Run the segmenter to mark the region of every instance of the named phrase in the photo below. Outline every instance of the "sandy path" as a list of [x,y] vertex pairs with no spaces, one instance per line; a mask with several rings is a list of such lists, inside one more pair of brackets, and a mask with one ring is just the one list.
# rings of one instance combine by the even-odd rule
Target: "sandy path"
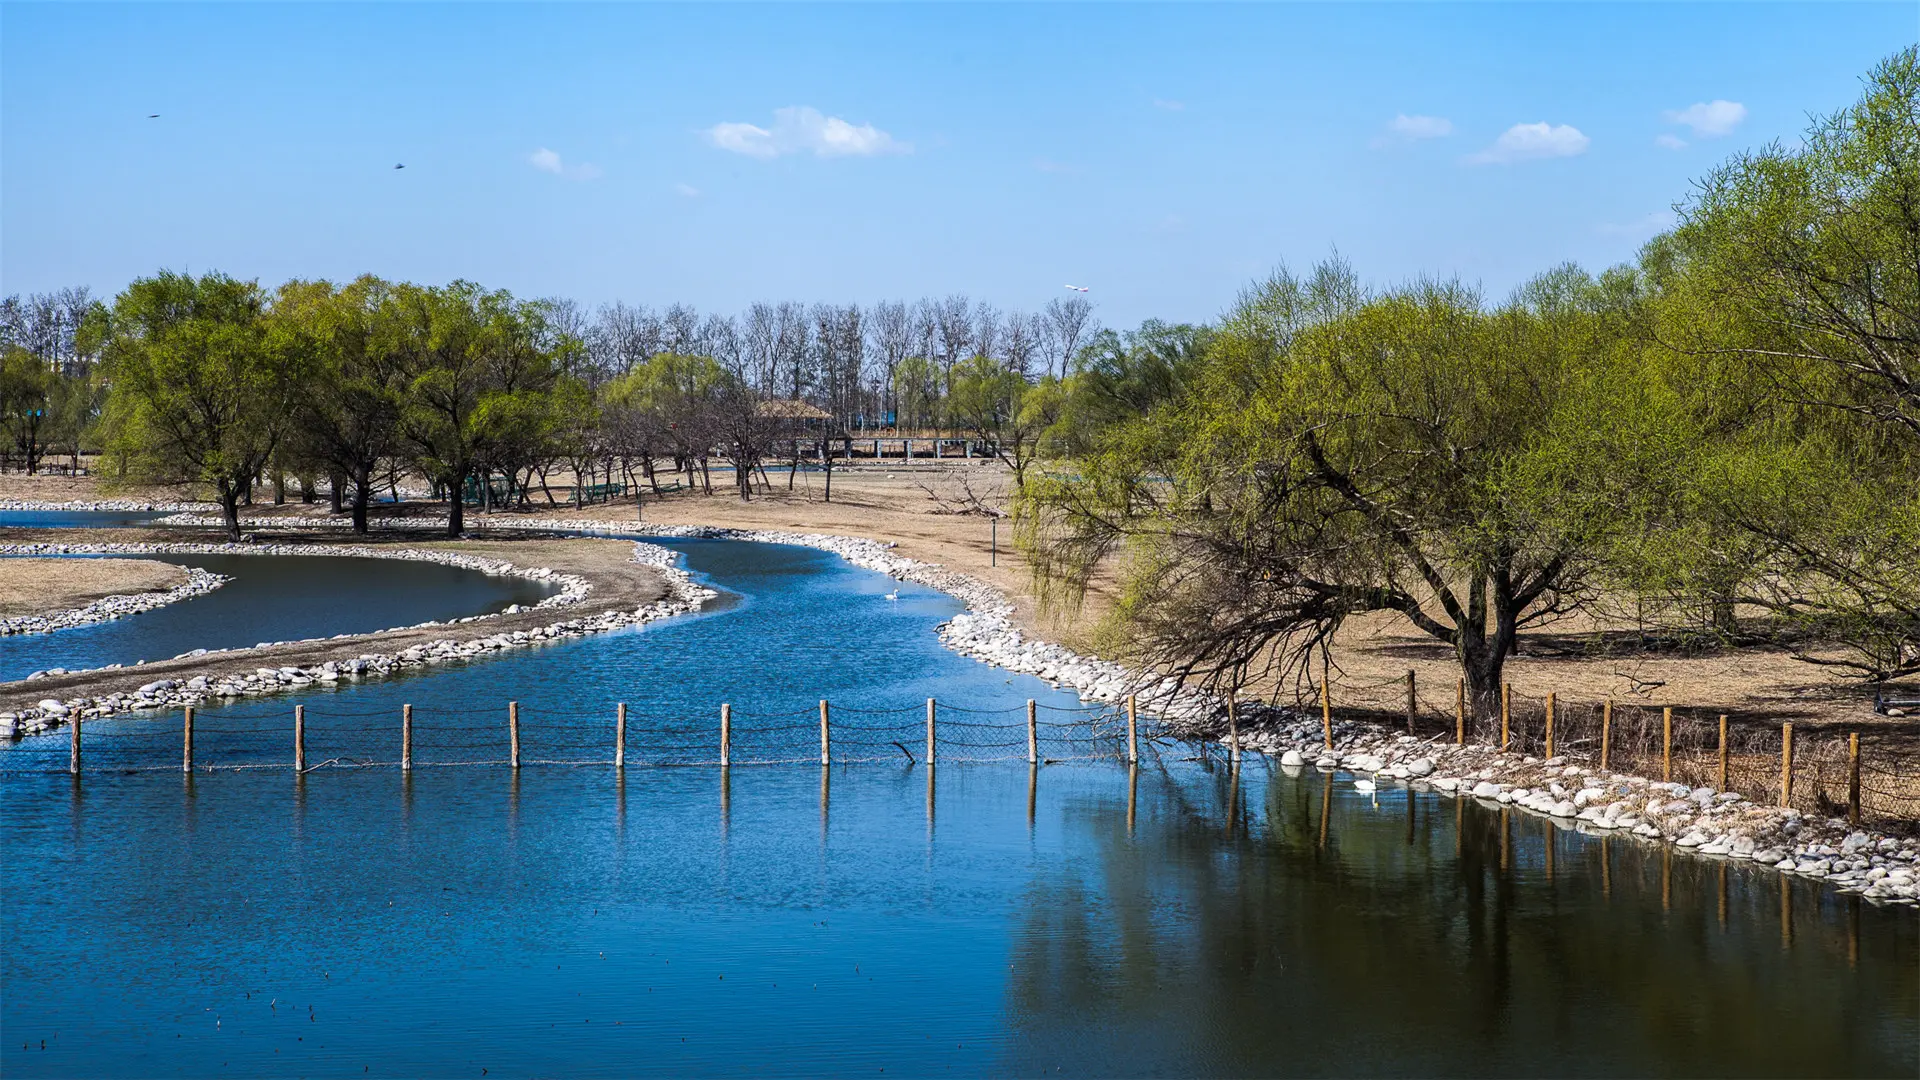
[[44,615],[83,607],[110,596],[164,591],[186,583],[188,576],[183,568],[169,563],[143,559],[0,558],[0,617]]

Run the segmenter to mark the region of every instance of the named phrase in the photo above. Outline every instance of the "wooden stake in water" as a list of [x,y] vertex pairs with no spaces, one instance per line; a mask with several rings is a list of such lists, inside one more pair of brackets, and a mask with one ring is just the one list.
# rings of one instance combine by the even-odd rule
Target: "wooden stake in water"
[[1860,821],[1861,797],[1859,735],[1852,731],[1849,735],[1849,792],[1848,801],[1849,811],[1848,818],[1850,827],[1857,827]]
[[1406,729],[1408,734],[1413,734],[1415,730],[1417,707],[1416,684],[1416,672],[1412,669],[1408,669],[1406,676]]
[[183,773],[191,773],[193,768],[194,750],[194,710],[192,706],[187,706],[184,711],[183,730]]
[[1332,750],[1334,745],[1332,727],[1330,705],[1330,694],[1327,681],[1324,677],[1320,689],[1320,701],[1323,720],[1323,744],[1325,749]]
[[511,701],[509,705],[510,751],[511,767],[516,770],[521,767],[521,748],[518,701]]
[[926,707],[926,753],[927,763],[930,767],[935,764],[936,756],[936,700],[929,696]]
[[1229,725],[1229,746],[1230,762],[1237,763],[1240,759],[1240,741],[1237,720],[1237,698],[1230,694],[1227,705]]
[[1038,761],[1037,748],[1037,706],[1035,700],[1029,698],[1026,704],[1028,751],[1029,765],[1037,765]]
[[294,767],[297,772],[304,772],[306,768],[305,762],[306,756],[304,734],[304,706],[296,705],[294,711]]
[[819,703],[820,733],[820,763],[824,766],[830,765],[829,704],[828,700],[822,699]]
[[621,701],[617,706],[616,729],[616,739],[614,763],[617,769],[624,768],[624,760],[627,722],[627,704]]
[[1550,691],[1547,696],[1545,710],[1544,743],[1544,756],[1548,758],[1555,756],[1555,728],[1556,694]]
[[413,706],[409,703],[402,706],[402,745],[401,766],[404,771],[411,771],[412,767]]
[[1780,788],[1780,807],[1787,807],[1791,806],[1793,771],[1793,723],[1787,722],[1782,725],[1781,777]]
[[81,725],[82,721],[80,716],[76,711],[70,722],[70,751],[69,770],[71,775],[78,775],[81,768]]
[[1137,733],[1137,702],[1136,695],[1129,694],[1127,701],[1128,747],[1128,764],[1136,764],[1138,760]]
[[1613,709],[1613,701],[1609,698],[1604,701],[1603,708],[1599,768],[1604,771],[1608,770],[1610,761],[1611,725]]
[[1457,679],[1456,696],[1456,745],[1464,745],[1466,740],[1466,708],[1465,681],[1463,676]]
[[1671,707],[1664,707],[1663,712],[1663,740],[1662,744],[1663,764],[1663,782],[1672,782],[1672,717],[1673,711]]
[[730,765],[730,704],[724,702],[721,706],[720,719],[720,764],[724,769]]
[[1729,775],[1730,754],[1728,737],[1729,731],[1728,717],[1722,713],[1718,719],[1718,763],[1717,790],[1723,792],[1727,790]]

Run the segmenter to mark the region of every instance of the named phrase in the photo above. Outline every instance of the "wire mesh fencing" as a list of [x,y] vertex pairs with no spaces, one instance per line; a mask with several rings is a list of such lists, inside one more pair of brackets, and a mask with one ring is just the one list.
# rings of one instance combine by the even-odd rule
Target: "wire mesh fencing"
[[1883,827],[1920,825],[1920,728],[1878,722],[1865,725],[1762,722],[1703,709],[1567,699],[1557,694],[1532,694],[1510,684],[1502,685],[1495,714],[1476,718],[1463,686],[1451,683],[1438,692],[1409,672],[1407,677],[1328,687],[1315,705],[1329,721],[1358,720],[1438,741],[1498,747],[1509,753],[1565,760],[1616,772],[1739,793],[1756,802]]
[[510,702],[473,710],[405,705],[396,709],[354,710],[305,706],[244,706],[91,719],[0,749],[0,773],[185,771],[394,767],[406,769],[469,766],[758,766],[815,764],[1137,760],[1141,744],[1162,737],[1160,725],[1127,706],[1066,708],[1030,702],[1005,708],[966,707],[931,701],[896,707],[840,707],[824,701],[812,707],[780,711],[743,711],[726,704],[705,714],[631,711],[623,704],[593,711]]

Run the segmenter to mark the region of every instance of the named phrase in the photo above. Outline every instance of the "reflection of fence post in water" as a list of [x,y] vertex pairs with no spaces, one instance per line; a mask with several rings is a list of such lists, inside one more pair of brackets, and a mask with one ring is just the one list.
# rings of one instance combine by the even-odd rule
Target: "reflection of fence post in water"
[[1030,760],[1028,797],[1027,804],[1027,822],[1029,826],[1030,836],[1036,824],[1038,763]]
[[194,710],[192,706],[187,706],[184,711],[183,728],[183,758],[182,769],[183,773],[191,773],[193,767],[194,751]]
[[1793,725],[1790,721],[1782,724],[1781,776],[1779,805],[1784,808],[1791,805],[1793,774]]
[[[1329,817],[1333,778],[1330,771],[1324,777],[1322,800],[1318,837],[1318,847],[1324,849],[1327,841]],[[1232,776],[1237,783],[1237,770]]]
[[1609,770],[1610,761],[1611,729],[1613,706],[1612,698],[1606,698],[1603,704],[1600,747],[1599,768],[1603,771]]
[[1035,700],[1029,698],[1026,703],[1028,762],[1030,766],[1038,764],[1037,745],[1037,706]]
[[1135,829],[1137,790],[1139,770],[1137,765],[1130,765],[1128,781],[1127,812],[1127,832],[1129,837],[1133,836]]
[[304,773],[306,768],[306,760],[304,730],[304,705],[296,705],[294,709],[294,726],[293,730],[294,744],[294,767],[297,772]]

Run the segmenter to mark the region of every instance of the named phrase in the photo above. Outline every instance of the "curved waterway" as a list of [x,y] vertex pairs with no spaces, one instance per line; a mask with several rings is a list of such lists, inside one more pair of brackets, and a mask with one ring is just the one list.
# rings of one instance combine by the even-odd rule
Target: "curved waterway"
[[[1238,771],[1167,744],[1134,771],[1110,762],[909,765],[898,750],[885,763],[732,768],[497,767],[173,773],[0,774],[6,810],[0,1064],[9,1076],[867,1074],[1111,1075],[1558,1074],[1913,1075],[1920,1066],[1920,929],[1910,912],[1878,909],[1766,870],[1556,830],[1540,819],[1397,789],[1362,795],[1340,774],[1286,774],[1253,757]],[[937,696],[954,724],[1072,697],[941,650],[931,631],[957,604],[806,549],[698,540],[674,545],[730,599],[704,615],[295,699],[343,725],[333,738],[391,739],[400,701],[497,742],[507,696],[524,702],[523,725],[603,738],[614,701],[629,701],[636,744],[667,730],[711,739],[717,702],[733,702],[746,727],[795,716],[803,742],[815,698],[830,697],[851,724]],[[202,712],[205,750],[257,756],[261,724],[284,753],[288,699],[256,699]],[[176,720],[103,720],[102,734],[147,726],[178,752]]]
[[[422,561],[343,556],[156,554],[137,557],[202,568],[234,579],[212,592],[127,617],[45,633],[0,636],[0,681],[20,679],[33,672],[57,667],[78,670],[170,658],[192,650],[249,647],[263,642],[371,632],[415,623],[496,612],[512,604],[536,604],[556,587],[521,577],[488,575],[474,570]],[[0,574],[8,571],[7,561],[0,558]]]

